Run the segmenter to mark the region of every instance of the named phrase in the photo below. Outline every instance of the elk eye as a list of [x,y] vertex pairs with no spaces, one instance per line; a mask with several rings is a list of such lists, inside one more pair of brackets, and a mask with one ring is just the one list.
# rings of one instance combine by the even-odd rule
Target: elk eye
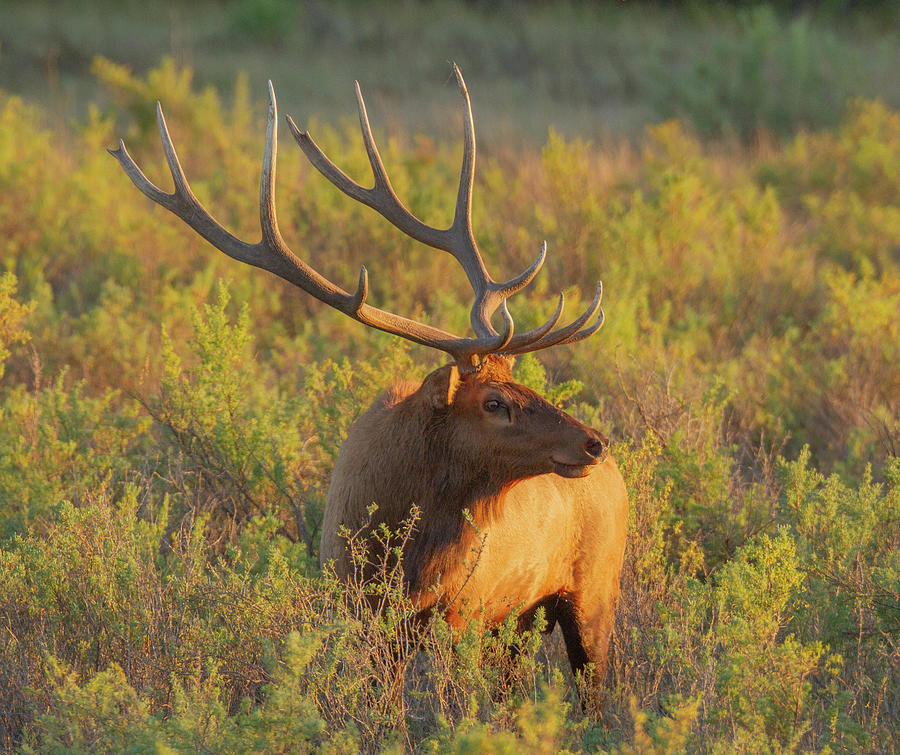
[[499,411],[506,408],[504,403],[497,399],[489,399],[484,402],[483,406],[486,411],[491,413]]

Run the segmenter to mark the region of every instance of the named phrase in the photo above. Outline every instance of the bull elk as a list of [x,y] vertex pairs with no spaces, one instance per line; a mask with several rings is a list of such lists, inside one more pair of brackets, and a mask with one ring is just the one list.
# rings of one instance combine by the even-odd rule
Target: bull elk
[[[356,89],[362,136],[374,176],[373,188],[361,187],[332,163],[309,136],[287,118],[291,133],[311,163],[342,192],[373,209],[411,238],[452,255],[461,265],[475,293],[470,318],[475,337],[459,337],[368,304],[368,273],[362,266],[356,291],[350,294],[322,276],[288,249],[277,224],[274,194],[278,110],[271,81],[260,193],[261,240],[253,245],[238,239],[219,224],[195,198],[182,169],[158,105],[159,131],[176,190],[167,194],[148,180],[121,143],[113,154],[134,184],[150,199],[172,212],[218,249],[239,261],[267,270],[365,325],[447,353],[453,361],[428,375],[421,383],[403,382],[390,388],[353,424],[334,468],[324,516],[321,544],[322,565],[332,564],[337,575],[348,580],[354,569],[342,531],[364,529],[372,502],[378,503],[374,523],[397,528],[417,505],[421,513],[416,535],[406,543],[402,561],[405,584],[421,616],[440,609],[454,627],[476,618],[490,626],[504,620],[511,611],[521,611],[520,625],[528,626],[539,606],[545,607],[548,631],[559,623],[573,670],[578,673],[593,663],[593,685],[604,678],[625,541],[627,498],[623,479],[608,452],[608,440],[512,379],[512,356],[586,339],[602,326],[601,285],[585,313],[566,326],[558,327],[563,307],[562,293],[552,316],[538,328],[516,334],[506,300],[533,280],[545,260],[546,243],[531,266],[513,279],[497,282],[489,275],[472,233],[471,212],[475,157],[474,126],[467,89],[458,68],[453,69],[463,97],[464,151],[453,222],[446,230],[428,226],[407,210],[394,192],[376,146],[358,83]],[[490,321],[499,308],[503,326],[497,331]]]

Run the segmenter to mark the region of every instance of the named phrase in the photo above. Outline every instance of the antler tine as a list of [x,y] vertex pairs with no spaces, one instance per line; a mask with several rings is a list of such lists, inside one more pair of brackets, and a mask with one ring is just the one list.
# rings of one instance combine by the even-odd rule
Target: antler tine
[[[463,98],[464,150],[454,220],[452,228],[457,232],[461,244],[477,257],[483,269],[483,263],[474,238],[471,221],[472,202],[476,148],[474,121],[468,89],[458,66],[455,62],[451,65]],[[497,300],[505,299],[528,285],[534,278],[542,267],[546,253],[546,241],[544,243],[538,257],[532,265],[522,273],[507,281],[501,282],[493,281],[485,271],[486,286]]]
[[514,353],[512,350],[520,346],[533,343],[539,341],[551,331],[560,320],[564,306],[564,294],[560,292],[556,308],[552,315],[540,326],[524,333],[515,335],[506,346],[498,350],[509,354]]
[[[476,148],[474,121],[469,94],[464,79],[458,66],[455,62],[451,65],[463,98],[464,134],[464,146],[453,226],[457,231],[465,234],[467,238],[471,240],[474,248],[474,237],[471,224],[471,216]],[[474,253],[478,254],[477,248]]]
[[546,241],[544,241],[538,256],[535,260],[529,267],[519,275],[505,282],[494,284],[496,292],[505,299],[511,296],[529,285],[534,279],[542,268],[546,258],[547,250]]
[[[593,299],[583,314],[567,326],[551,332],[549,328],[542,333],[538,333],[544,326],[512,339],[507,347],[501,350],[504,354],[513,355],[539,350],[553,346],[573,343],[584,339],[598,331],[605,321],[605,317],[601,307],[602,293],[602,282],[599,282]],[[584,326],[599,312],[599,316],[596,322],[588,328]],[[538,334],[536,338],[528,338],[531,334]],[[560,317],[556,314],[557,322]]]
[[439,230],[423,223],[405,208],[394,191],[386,172],[371,131],[363,98],[357,81],[356,90],[362,135],[376,184],[368,189],[355,182],[330,160],[307,132],[301,131],[289,114],[286,118],[290,130],[301,149],[316,169],[340,190],[355,200],[376,210],[403,232],[426,245],[442,247],[446,242]]

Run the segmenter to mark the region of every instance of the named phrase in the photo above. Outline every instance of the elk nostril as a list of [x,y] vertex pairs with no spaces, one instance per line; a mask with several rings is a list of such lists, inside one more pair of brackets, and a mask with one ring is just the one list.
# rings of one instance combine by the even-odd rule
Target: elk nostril
[[588,455],[594,458],[599,458],[603,456],[606,450],[607,443],[601,439],[590,439],[585,444],[585,450]]

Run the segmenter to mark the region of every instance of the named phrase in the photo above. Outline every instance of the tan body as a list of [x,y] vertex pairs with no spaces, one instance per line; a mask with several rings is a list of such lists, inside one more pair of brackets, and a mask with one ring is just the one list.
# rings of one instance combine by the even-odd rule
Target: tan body
[[[627,501],[624,484],[614,461],[609,457],[586,477],[570,480],[550,473],[523,480],[511,487],[498,507],[498,514],[489,524],[482,523],[475,552],[463,558],[462,579],[474,568],[447,613],[452,623],[464,622],[472,612],[481,613],[489,624],[503,622],[510,610],[522,611],[552,597],[560,597],[570,601],[591,616],[584,616],[585,629],[592,625],[608,636],[624,550]],[[460,588],[455,584],[445,588],[444,593],[455,595]]]
[[[356,532],[366,527],[370,503],[379,505],[373,520],[397,528],[416,504],[421,512],[416,532],[404,553],[404,570],[409,592],[424,616],[437,606],[456,627],[475,617],[489,626],[502,622],[511,611],[524,615],[521,624],[528,627],[536,606],[545,606],[550,630],[558,620],[562,627],[573,668],[579,672],[587,662],[594,663],[598,682],[604,674],[625,542],[627,498],[622,477],[611,457],[589,464],[581,477],[564,477],[554,472],[528,475],[528,467],[546,455],[546,446],[534,445],[521,423],[540,420],[547,428],[537,436],[553,436],[560,416],[573,425],[569,432],[592,432],[521,387],[511,383],[519,395],[540,403],[547,416],[520,413],[510,436],[525,467],[505,470],[498,456],[503,444],[490,436],[496,430],[474,411],[486,387],[505,389],[511,377],[498,358],[493,379],[463,377],[446,407],[434,398],[447,395],[442,370],[432,374],[418,391],[416,384],[404,384],[387,391],[352,427],[336,465],[326,507],[321,546],[322,564],[332,564],[339,578],[350,579],[354,572],[342,531]],[[436,432],[452,436],[438,442],[442,464],[439,468],[429,456]],[[464,517],[463,509],[469,509],[478,532]],[[468,439],[468,446],[455,446],[453,438]],[[434,411],[440,412],[444,422],[434,422]]]

